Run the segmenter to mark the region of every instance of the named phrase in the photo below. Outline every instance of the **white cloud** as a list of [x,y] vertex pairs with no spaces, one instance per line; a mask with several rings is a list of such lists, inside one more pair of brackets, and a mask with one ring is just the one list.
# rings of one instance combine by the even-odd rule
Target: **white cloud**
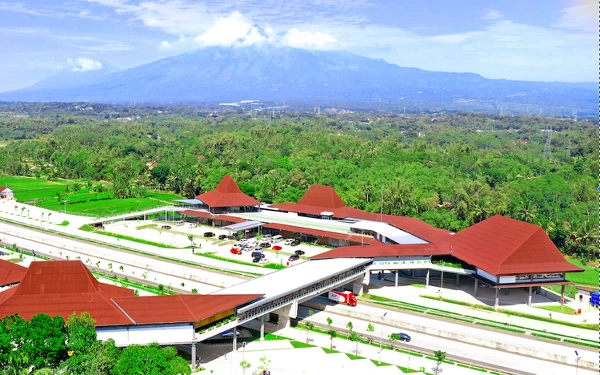
[[464,42],[475,37],[479,33],[473,32],[468,32],[466,33],[450,34],[440,35],[434,36],[429,38],[430,41],[438,42],[442,43],[455,44]]
[[580,5],[569,7],[564,9],[560,18],[553,26],[570,29],[580,30],[598,33],[598,5],[597,1],[591,0],[579,0]]
[[500,20],[504,19],[504,15],[500,11],[493,9],[489,9],[483,14],[482,19],[487,20],[493,21]]
[[261,43],[265,41],[267,37],[263,36],[257,26],[253,24],[250,20],[237,11],[233,11],[229,16],[216,19],[212,26],[205,32],[197,36],[195,39],[201,46],[221,46],[248,45]]
[[295,27],[293,27],[287,31],[283,39],[284,44],[297,48],[315,48],[319,49],[329,47],[337,42],[337,39],[329,34],[321,32],[302,31]]
[[74,60],[69,58],[67,61],[70,67],[70,70],[74,72],[84,72],[98,70],[102,69],[102,63],[98,61],[92,59],[86,58],[78,58]]
[[167,41],[162,41],[160,44],[159,48],[163,50],[170,50],[172,47],[171,43]]

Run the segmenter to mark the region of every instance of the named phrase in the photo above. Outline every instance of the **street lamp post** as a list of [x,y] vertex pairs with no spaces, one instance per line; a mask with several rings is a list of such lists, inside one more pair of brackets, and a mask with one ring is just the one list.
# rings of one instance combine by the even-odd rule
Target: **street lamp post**
[[383,321],[385,317],[387,314],[387,312],[383,314],[382,319],[382,324],[380,334],[380,344],[379,359],[379,363],[381,363],[382,348],[383,336]]
[[576,369],[576,375],[578,374],[578,371],[580,359],[581,357],[579,355],[577,350],[575,350],[577,364]]

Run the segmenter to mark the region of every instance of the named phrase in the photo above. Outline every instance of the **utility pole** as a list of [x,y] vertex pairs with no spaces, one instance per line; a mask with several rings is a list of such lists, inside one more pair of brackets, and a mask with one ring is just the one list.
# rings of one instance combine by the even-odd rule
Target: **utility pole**
[[551,153],[551,147],[552,129],[552,125],[550,125],[546,127],[546,141],[543,153],[543,157],[546,159],[550,157]]

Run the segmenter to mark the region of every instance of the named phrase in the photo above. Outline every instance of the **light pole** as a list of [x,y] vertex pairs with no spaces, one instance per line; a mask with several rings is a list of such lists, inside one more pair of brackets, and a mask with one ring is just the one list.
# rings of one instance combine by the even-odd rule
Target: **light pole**
[[581,358],[578,354],[578,352],[576,349],[575,351],[577,364],[576,369],[576,375],[578,374],[578,371],[580,359]]
[[383,334],[383,321],[385,317],[387,314],[387,312],[383,314],[382,319],[382,325],[380,333],[380,344],[379,359],[379,363],[381,363],[382,348]]

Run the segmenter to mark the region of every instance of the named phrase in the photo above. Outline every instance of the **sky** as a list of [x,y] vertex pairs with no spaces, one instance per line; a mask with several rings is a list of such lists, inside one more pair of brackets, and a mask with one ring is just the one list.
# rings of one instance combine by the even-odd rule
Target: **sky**
[[538,81],[592,82],[598,81],[598,0],[512,0],[492,1],[470,0],[215,0],[198,1],[192,0],[0,0],[0,92],[26,87],[63,70],[86,72],[113,66],[119,69],[126,69],[166,57],[210,46],[229,46],[240,48],[250,45],[267,44],[309,49],[346,51],[373,58],[381,58],[398,65],[437,71],[477,73],[487,78]]

